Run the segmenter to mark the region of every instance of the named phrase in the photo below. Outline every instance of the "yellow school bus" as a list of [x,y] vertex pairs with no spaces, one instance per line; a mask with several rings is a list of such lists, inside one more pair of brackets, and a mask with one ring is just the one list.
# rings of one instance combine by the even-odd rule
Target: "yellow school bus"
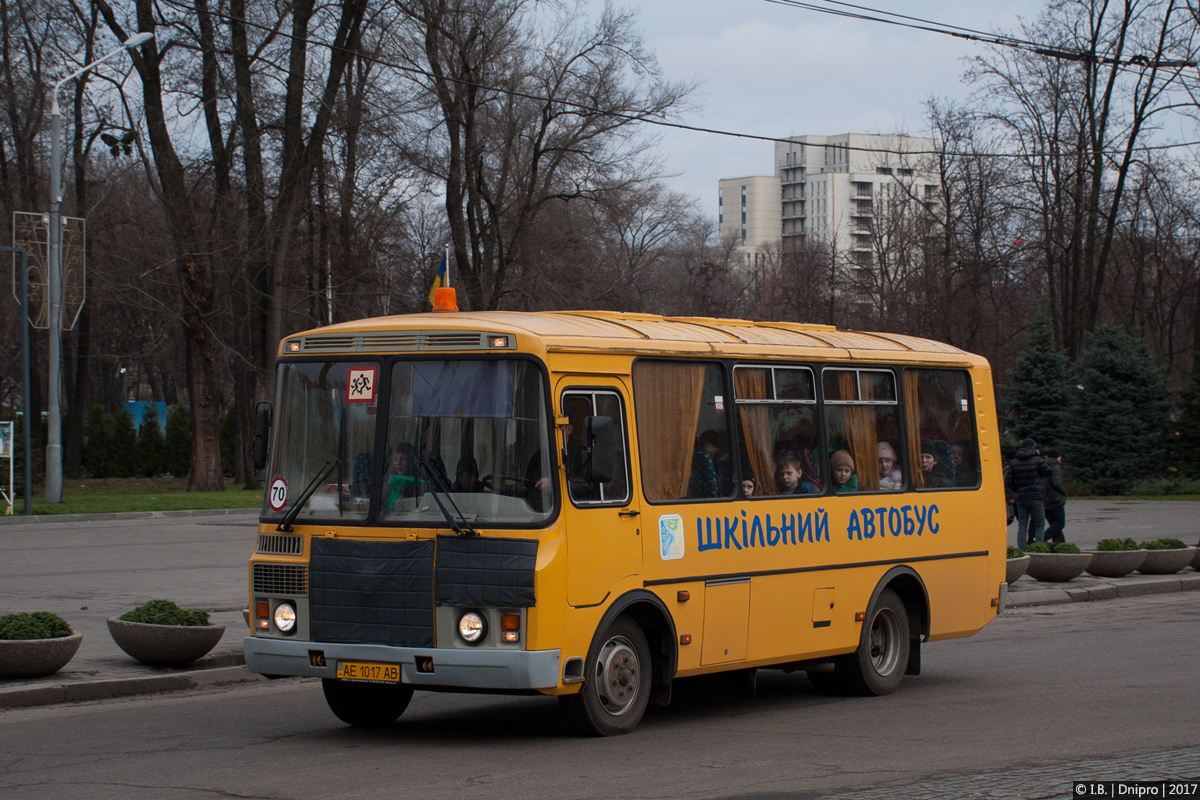
[[724,671],[803,670],[822,691],[878,695],[895,691],[904,675],[919,675],[921,643],[971,635],[999,613],[1004,600],[1006,551],[1001,459],[990,370],[986,360],[945,344],[901,335],[842,331],[829,326],[591,311],[450,313],[374,318],[297,333],[280,344],[276,400],[256,416],[256,460],[268,470],[256,549],[249,563],[251,634],[244,640],[247,666],[266,676],[319,676],[332,713],[350,725],[387,724],[400,717],[416,689],[555,695],[578,731],[606,736],[631,731],[650,703],[667,704],[674,679]]

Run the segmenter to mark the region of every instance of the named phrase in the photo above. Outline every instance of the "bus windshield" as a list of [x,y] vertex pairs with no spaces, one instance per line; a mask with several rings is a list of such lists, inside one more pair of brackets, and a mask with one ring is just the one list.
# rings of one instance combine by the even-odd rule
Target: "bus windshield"
[[[448,509],[465,527],[537,525],[553,516],[555,499],[545,389],[540,371],[528,360],[418,360],[286,363],[280,367],[279,420],[273,466],[263,510],[263,519],[283,518],[300,498],[307,484],[329,471],[295,515],[295,520],[366,521],[371,513],[387,524],[443,527]],[[377,434],[382,436],[383,448],[376,457]]]
[[531,362],[515,360],[426,360],[395,362],[390,370],[381,519],[408,524],[440,524],[443,514],[431,493],[447,494],[466,524],[537,524],[551,516],[554,500],[545,394],[541,375]]

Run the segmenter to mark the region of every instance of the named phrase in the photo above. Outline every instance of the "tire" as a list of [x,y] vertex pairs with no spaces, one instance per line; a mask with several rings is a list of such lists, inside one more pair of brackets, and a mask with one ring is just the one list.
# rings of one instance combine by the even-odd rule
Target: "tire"
[[585,670],[585,681],[578,694],[560,697],[560,703],[572,728],[581,735],[606,736],[627,734],[636,727],[644,714],[649,701],[653,671],[649,645],[639,626],[630,617],[620,616],[605,631],[589,657]]
[[910,640],[909,622],[905,604],[892,589],[884,589],[878,596],[864,621],[860,644],[855,653],[837,659],[836,675],[845,682],[846,689],[853,694],[881,696],[894,692],[899,686],[905,672],[909,656]]
[[392,723],[404,712],[412,698],[414,688],[402,684],[398,686],[347,682],[333,679],[322,679],[323,692],[330,710],[345,723],[356,726],[378,726]]

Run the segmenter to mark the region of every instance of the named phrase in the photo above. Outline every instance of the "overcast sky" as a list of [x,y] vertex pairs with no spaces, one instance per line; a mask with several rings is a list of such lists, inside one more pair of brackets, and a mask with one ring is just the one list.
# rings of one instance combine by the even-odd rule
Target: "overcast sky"
[[[984,52],[984,46],[944,35],[843,18],[757,0],[652,0],[637,5],[640,24],[669,79],[697,79],[701,84],[694,98],[700,108],[682,121],[699,126],[774,136],[812,134],[924,132],[923,103],[931,96],[965,97],[968,90],[961,81],[966,56]],[[661,140],[668,170],[678,175],[667,182],[672,188],[701,200],[703,210],[716,217],[717,181],[722,178],[769,174],[774,170],[772,144],[706,134],[662,130]],[[1019,17],[1034,20],[1045,4],[1039,0],[859,0],[861,5],[981,30],[1015,30]]]

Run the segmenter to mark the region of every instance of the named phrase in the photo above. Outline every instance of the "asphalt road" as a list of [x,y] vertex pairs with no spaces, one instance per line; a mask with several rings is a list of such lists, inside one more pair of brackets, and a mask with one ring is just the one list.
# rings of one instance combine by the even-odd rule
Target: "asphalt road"
[[651,710],[636,733],[611,739],[578,739],[565,733],[552,698],[419,694],[399,722],[380,731],[343,727],[325,708],[318,682],[289,680],[155,696],[0,712],[0,796],[6,798],[305,798],[419,798],[423,800],[490,798],[861,798],[1069,798],[1072,781],[1087,778],[1200,778],[1200,715],[1196,712],[1200,653],[1200,600],[1193,591],[1165,595],[1024,609],[1005,614],[973,638],[926,645],[923,676],[908,679],[898,693],[884,698],[832,698],[816,693],[803,675],[761,672],[755,699],[739,696],[715,679],[681,682],[671,707]]

